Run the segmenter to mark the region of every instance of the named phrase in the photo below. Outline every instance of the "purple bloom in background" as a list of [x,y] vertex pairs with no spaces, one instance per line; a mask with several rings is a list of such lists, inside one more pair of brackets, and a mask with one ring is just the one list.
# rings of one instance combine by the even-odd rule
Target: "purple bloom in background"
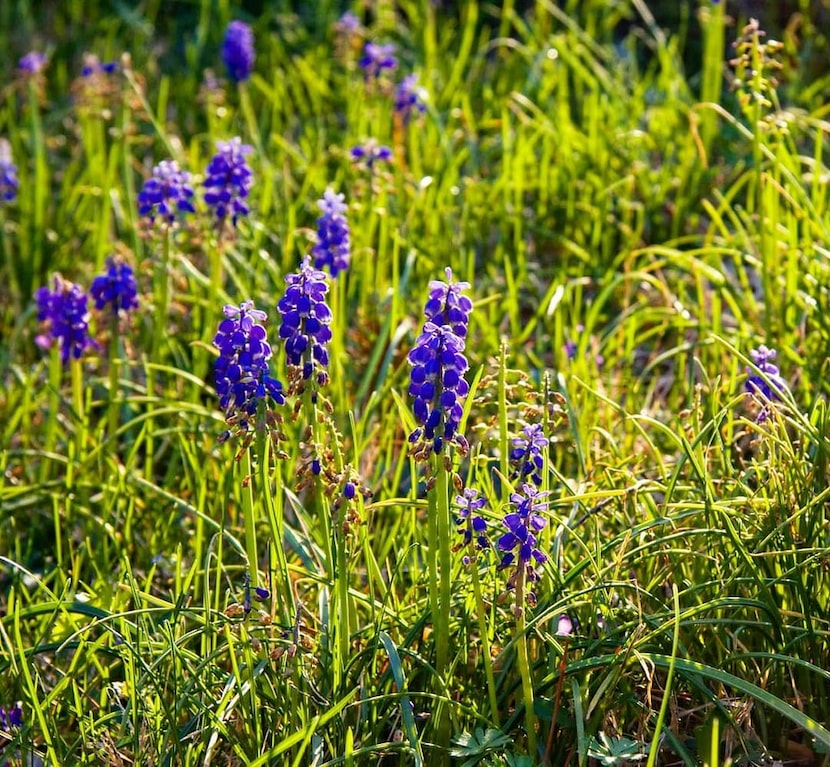
[[347,269],[350,261],[350,232],[347,220],[344,215],[347,210],[343,194],[336,194],[330,187],[318,202],[322,214],[317,220],[317,242],[312,250],[316,269],[328,268],[333,278],[340,272]]
[[544,434],[541,424],[530,424],[523,427],[521,435],[513,439],[510,460],[513,466],[513,477],[522,482],[529,478],[538,488],[542,483],[542,472],[544,464],[544,458],[550,442]]
[[118,69],[118,63],[115,61],[106,62],[102,63],[96,55],[92,54],[85,54],[84,59],[84,65],[81,71],[81,78],[88,78],[97,75],[110,75],[115,73]]
[[13,728],[18,728],[23,726],[23,711],[22,704],[19,700],[11,707],[7,709],[0,707],[0,729],[8,732]]
[[277,305],[282,318],[279,335],[284,340],[288,364],[300,370],[303,380],[308,380],[317,369],[316,381],[320,385],[326,384],[329,359],[327,345],[333,336],[329,327],[333,315],[325,300],[329,287],[325,273],[314,268],[311,264],[311,257],[306,255],[298,272],[287,276],[286,281],[288,286],[285,294]]
[[108,257],[106,261],[107,270],[105,274],[97,276],[92,282],[90,294],[95,303],[96,309],[101,310],[108,306],[115,315],[138,308],[137,285],[133,270],[127,263]]
[[372,173],[375,163],[380,162],[386,162],[392,159],[392,150],[388,147],[383,145],[379,145],[374,139],[370,139],[366,144],[353,147],[350,151],[352,160],[359,163]]
[[566,614],[563,614],[558,617],[556,636],[569,637],[574,633],[574,624],[570,617]]
[[222,57],[230,78],[235,82],[244,82],[250,78],[254,65],[255,58],[254,41],[254,36],[250,26],[242,21],[232,21],[227,28],[222,48]]
[[33,75],[39,74],[45,68],[47,61],[46,55],[36,51],[31,51],[23,56],[18,62],[18,69],[28,74]]
[[455,443],[464,451],[467,447],[467,441],[457,432],[463,412],[463,402],[470,388],[463,376],[469,366],[464,354],[465,342],[450,327],[427,321],[408,357],[411,368],[409,395],[414,398],[413,411],[416,418],[421,425],[409,437],[410,442],[417,442],[423,438],[431,444],[431,449],[437,454],[441,453],[445,443]]
[[12,162],[11,149],[9,142],[5,139],[0,139],[0,202],[10,202],[14,200],[17,195],[19,184],[16,165]]
[[167,224],[174,224],[178,213],[195,213],[192,200],[194,193],[189,172],[180,169],[177,162],[173,160],[163,160],[153,170],[153,174],[145,183],[137,198],[140,215],[148,217],[152,223],[158,216]]
[[429,283],[429,296],[424,309],[424,314],[427,321],[442,326],[447,326],[457,335],[462,338],[466,338],[468,328],[469,318],[473,305],[470,298],[461,293],[470,288],[470,283],[465,281],[453,282],[451,267],[446,267],[445,272],[447,281],[434,280]]
[[747,367],[748,378],[745,384],[746,391],[760,399],[763,403],[763,407],[757,418],[759,423],[767,419],[769,403],[780,399],[780,394],[787,389],[787,383],[780,374],[779,368],[773,361],[777,355],[777,351],[762,345],[756,349],[750,351],[750,355],[759,373],[752,368]]
[[358,17],[351,11],[346,11],[335,24],[335,26],[338,31],[348,35],[353,35],[358,33],[361,29],[361,23]]
[[376,79],[386,70],[394,70],[397,66],[397,60],[395,56],[395,48],[394,44],[389,44],[381,45],[370,41],[366,43],[364,50],[364,54],[359,61],[359,65],[364,71],[365,76],[367,80]]
[[240,137],[236,137],[228,141],[217,141],[217,151],[207,167],[205,180],[203,184],[206,189],[204,196],[205,202],[214,209],[216,217],[220,225],[230,216],[235,227],[239,216],[248,216],[249,208],[245,201],[253,184],[253,173],[244,157],[253,152],[253,146],[242,144]]
[[404,122],[408,122],[415,113],[423,114],[426,110],[425,97],[425,90],[417,85],[418,78],[417,74],[411,74],[404,78],[396,88],[395,95],[394,109],[396,113],[400,115]]
[[[478,497],[478,491],[473,488],[465,488],[462,493],[456,496],[455,503],[458,508],[458,516],[456,522],[459,532],[462,536],[462,541],[455,548],[459,549],[469,546],[475,536],[475,545],[478,550],[485,550],[491,546],[486,534],[486,520],[478,513],[486,504],[486,500],[482,497]],[[464,565],[469,564],[469,556],[464,556]]]
[[267,404],[269,399],[277,404],[284,404],[284,398],[281,383],[270,375],[269,363],[272,353],[264,326],[260,323],[267,319],[266,313],[253,308],[253,301],[245,301],[240,306],[226,305],[223,310],[225,317],[220,324],[213,341],[220,353],[215,365],[215,384],[220,406],[225,412],[227,420],[243,433],[249,430],[251,421],[255,419],[260,403]]
[[87,308],[87,296],[79,286],[63,279],[59,274],[55,274],[52,283],[53,289],[44,286],[38,289],[35,294],[38,310],[37,319],[46,324],[46,333],[37,337],[36,342],[43,348],[49,348],[53,341],[60,343],[61,358],[64,365],[70,358],[79,359],[87,347],[92,345],[88,327],[89,314]]
[[546,561],[547,557],[537,546],[537,533],[546,527],[547,521],[542,515],[547,506],[546,493],[540,492],[536,486],[530,483],[524,483],[518,492],[511,493],[510,501],[515,510],[507,513],[502,522],[507,531],[498,539],[497,546],[504,553],[499,565],[499,570],[515,565],[516,569],[507,582],[510,587],[515,587],[516,579],[523,574],[528,581],[536,581],[539,576],[536,567]]

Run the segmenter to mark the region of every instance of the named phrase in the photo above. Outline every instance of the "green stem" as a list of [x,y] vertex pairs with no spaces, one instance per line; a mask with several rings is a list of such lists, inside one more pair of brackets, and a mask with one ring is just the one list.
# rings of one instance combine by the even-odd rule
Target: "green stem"
[[117,313],[113,311],[110,323],[109,358],[109,389],[108,412],[108,435],[115,445],[116,434],[118,426],[119,404],[120,400],[118,378],[120,357],[119,352],[118,319]]
[[521,676],[528,744],[528,752],[532,760],[537,759],[536,721],[533,691],[527,647],[525,612],[525,575],[524,568],[521,564],[516,581],[516,635],[519,671]]
[[262,490],[271,531],[273,549],[275,553],[277,566],[274,586],[275,600],[280,612],[280,622],[286,625],[293,620],[293,596],[284,546],[284,531],[281,463],[277,460],[274,467],[273,484],[277,492],[272,495],[269,481],[270,449],[268,432],[264,429],[259,429],[257,437],[257,450]]
[[49,365],[49,394],[48,413],[44,446],[44,458],[41,467],[40,480],[41,484],[45,484],[48,478],[48,473],[50,459],[48,456],[54,452],[56,439],[58,416],[60,405],[60,393],[63,371],[59,345],[56,341],[52,343]]
[[242,500],[246,546],[246,551],[248,559],[248,569],[250,580],[250,587],[255,590],[259,584],[258,551],[256,537],[256,526],[253,487],[252,466],[249,446],[243,450],[241,458],[242,478],[243,489]]
[[[486,609],[482,594],[480,579],[476,562],[473,558],[470,567],[472,575],[474,595],[479,627],[479,631],[488,690],[488,694],[492,720],[496,727],[500,728],[500,719],[496,686],[493,668],[489,635],[489,630],[486,618]],[[471,556],[474,556],[475,542],[470,542]]]

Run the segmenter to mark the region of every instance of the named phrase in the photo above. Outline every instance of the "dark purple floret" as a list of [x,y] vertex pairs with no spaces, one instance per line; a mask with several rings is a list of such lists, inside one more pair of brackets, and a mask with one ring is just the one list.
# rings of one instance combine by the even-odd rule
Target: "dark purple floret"
[[22,704],[19,700],[11,707],[7,709],[0,707],[0,729],[8,732],[13,728],[20,728],[23,724],[23,711]]
[[523,573],[528,581],[535,581],[539,577],[536,567],[546,561],[547,557],[537,546],[537,534],[547,525],[547,520],[541,515],[547,508],[546,493],[540,492],[536,486],[531,483],[523,483],[518,492],[511,493],[510,502],[515,511],[508,512],[503,519],[503,524],[507,531],[498,539],[497,546],[504,553],[499,565],[499,570],[513,566],[517,569],[511,576],[508,582],[509,587],[515,586],[516,577]]
[[173,160],[163,160],[153,170],[153,174],[145,183],[137,198],[140,215],[148,217],[152,223],[157,217],[167,224],[173,224],[179,214],[196,212],[191,200],[194,196],[190,173],[180,169],[177,162]]
[[[467,547],[475,539],[476,549],[483,550],[490,548],[490,543],[486,533],[486,520],[478,513],[486,504],[485,498],[478,496],[478,490],[471,488],[464,488],[463,493],[456,496],[455,503],[458,509],[458,515],[456,522],[459,532],[462,536],[462,541],[457,548]],[[465,559],[465,564],[469,563]]]
[[225,318],[220,324],[213,342],[220,352],[215,365],[215,380],[220,407],[226,412],[226,418],[243,432],[247,432],[257,415],[259,404],[264,403],[267,407],[269,400],[279,405],[284,403],[282,384],[270,375],[269,363],[272,353],[264,326],[260,323],[267,319],[265,312],[254,309],[252,301],[246,301],[238,307],[230,305],[224,307]]
[[5,139],[0,139],[0,202],[11,202],[16,198],[19,187],[19,183],[16,165],[12,162],[11,149],[9,142]]
[[92,282],[90,293],[99,312],[108,306],[115,315],[138,308],[137,286],[133,269],[126,263],[110,257],[106,261],[107,270],[105,274],[97,276]]
[[442,452],[445,443],[454,443],[466,450],[466,440],[457,433],[462,416],[464,399],[469,391],[469,386],[464,377],[468,364],[464,351],[465,346],[463,338],[455,334],[449,326],[443,326],[427,321],[408,357],[411,368],[409,395],[413,397],[413,413],[421,426],[410,435],[409,440],[414,443],[424,439],[431,443],[433,451],[437,454]]
[[541,424],[530,424],[523,427],[521,435],[513,439],[510,459],[513,469],[513,477],[516,481],[523,482],[529,478],[538,488],[542,483],[542,474],[544,463],[544,458],[550,442],[544,434]]
[[336,194],[330,187],[318,202],[322,214],[317,220],[317,242],[312,251],[314,259],[314,264],[317,269],[328,268],[333,278],[348,268],[350,260],[350,232],[348,223],[344,214],[347,210],[343,194]]
[[87,296],[78,285],[64,280],[59,274],[54,274],[51,290],[45,286],[38,289],[35,294],[38,310],[37,316],[39,321],[45,324],[45,333],[35,338],[38,345],[44,348],[50,347],[53,341],[60,343],[61,359],[64,364],[71,358],[79,359],[87,348],[93,345],[88,328],[89,313],[87,309]]
[[366,43],[364,50],[364,54],[359,61],[359,65],[364,71],[364,75],[367,80],[376,79],[382,75],[385,70],[393,71],[397,66],[397,59],[395,56],[395,48],[394,44],[387,44],[381,45],[370,41]]
[[466,339],[470,314],[473,306],[472,301],[461,292],[470,288],[470,284],[466,282],[453,282],[451,269],[447,267],[445,271],[447,281],[434,280],[429,283],[429,296],[425,306],[424,312],[426,320],[436,324],[449,326],[455,334]]
[[376,163],[381,162],[388,162],[393,156],[392,150],[388,147],[383,145],[379,145],[374,139],[370,139],[366,144],[353,147],[350,151],[351,159],[360,164],[367,170],[372,172]]
[[230,216],[233,225],[236,226],[238,218],[249,214],[249,208],[246,201],[253,183],[253,175],[245,157],[253,151],[253,147],[243,144],[238,136],[228,141],[217,141],[217,151],[207,167],[205,180],[203,184],[206,190],[204,197],[206,203],[214,209],[215,215],[220,225]]
[[250,26],[241,21],[232,21],[227,28],[222,49],[222,57],[230,78],[235,82],[244,82],[250,78],[254,65],[255,57],[254,36]]
[[343,493],[345,498],[350,501],[354,499],[356,494],[356,487],[355,482],[347,481],[343,488]]
[[35,51],[30,51],[21,58],[18,62],[18,69],[28,74],[33,75],[37,74],[43,71],[47,62],[47,58],[45,54]]
[[404,78],[396,88],[394,106],[395,112],[399,114],[405,123],[409,121],[415,114],[422,114],[426,111],[425,94],[424,89],[418,86],[418,78],[417,74],[411,74]]
[[306,255],[298,272],[285,277],[288,286],[285,294],[277,305],[282,318],[279,335],[284,339],[288,364],[300,370],[304,380],[310,379],[315,371],[317,383],[323,385],[327,379],[326,369],[329,363],[328,344],[332,337],[330,326],[332,315],[325,298],[329,288],[325,273],[314,268],[311,264],[311,257]]

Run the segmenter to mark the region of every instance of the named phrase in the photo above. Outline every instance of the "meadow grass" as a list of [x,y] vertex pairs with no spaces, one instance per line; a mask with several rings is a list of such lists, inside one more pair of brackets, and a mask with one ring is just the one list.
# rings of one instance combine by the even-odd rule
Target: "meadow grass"
[[[117,3],[0,4],[0,41],[4,46],[0,131],[20,180],[15,200],[0,201],[0,376],[0,760],[11,764],[490,765],[830,763],[830,447],[827,374],[830,337],[827,74],[807,69],[811,17],[776,44],[722,2],[687,3],[682,29],[662,30],[644,0],[441,5],[419,0],[370,3],[348,35],[335,2],[297,13],[279,3],[254,18],[227,2]],[[416,429],[408,356],[421,337],[430,282],[448,277],[470,283],[461,440],[423,448],[408,439]],[[300,382],[279,336],[285,282],[314,246],[318,201],[328,187],[344,195],[351,236],[351,266],[327,284],[332,316],[327,380]],[[250,432],[227,439],[213,374],[223,306],[247,301],[266,312],[272,372],[288,393],[266,428],[262,403]],[[113,254],[136,269],[139,308],[117,319],[93,309],[90,324],[97,343],[63,365],[57,347],[40,348],[35,292],[57,273],[87,290]],[[251,148],[250,213],[218,230],[200,187],[217,142],[239,136]],[[195,212],[168,229],[139,214],[138,195],[156,165],[170,158],[193,174]],[[503,564],[511,514],[539,486],[536,571]],[[222,68],[222,36],[234,18],[252,25],[257,59],[250,79],[235,83]],[[477,489],[490,546],[479,549],[454,501],[464,488]],[[394,43],[398,68],[367,79],[359,65],[365,42]],[[426,94],[425,110],[404,121],[394,107],[394,87],[412,72]],[[544,437],[533,479],[516,472],[514,442],[531,425]],[[370,169],[352,158],[351,149],[371,141],[392,151]],[[15,62],[31,48],[49,55],[42,73],[22,73]],[[777,350],[780,375],[751,356],[761,344]],[[118,66],[81,76],[87,53]],[[690,65],[683,44],[696,36],[703,59]],[[9,721],[18,700],[23,722]]]

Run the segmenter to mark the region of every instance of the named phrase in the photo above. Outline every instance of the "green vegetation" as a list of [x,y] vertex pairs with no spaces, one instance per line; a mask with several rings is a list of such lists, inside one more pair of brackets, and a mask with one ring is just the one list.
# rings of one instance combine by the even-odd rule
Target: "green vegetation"
[[[807,13],[777,43],[722,2],[683,2],[677,28],[661,29],[644,0],[539,0],[531,5],[373,1],[351,34],[338,20],[344,8],[327,1],[294,15],[283,5],[253,17],[225,1],[118,3],[0,3],[3,78],[0,135],[19,180],[16,197],[0,202],[0,763],[59,765],[559,765],[830,764],[830,385],[829,73],[816,66],[816,28]],[[420,335],[431,281],[447,279],[447,266],[473,303],[464,351],[469,364],[460,430],[470,448],[447,439],[437,454],[408,441],[416,427],[408,356]],[[288,363],[277,304],[314,242],[319,200],[329,186],[346,197],[352,264],[330,282],[329,380],[303,379]],[[222,307],[250,301],[267,315],[271,372],[286,388],[267,430],[263,403],[251,418],[262,427],[228,439],[213,377]],[[43,350],[35,292],[58,274],[87,290],[112,255],[136,269],[139,307],[117,319],[90,306],[94,345],[63,365],[57,345]],[[542,433],[537,568],[499,567],[523,487],[512,458],[513,442],[531,424]],[[200,186],[218,142],[238,137],[251,148],[250,214],[218,229]],[[169,229],[139,213],[138,196],[157,163],[171,159],[193,174],[195,211]],[[222,37],[234,18],[251,23],[257,56],[251,78],[233,83],[222,65]],[[464,487],[478,490],[491,548],[466,545],[455,499]],[[394,44],[398,67],[367,78],[358,63],[366,41]],[[426,110],[405,120],[395,108],[394,87],[413,72],[425,93]],[[350,154],[371,140],[392,154],[369,169]],[[16,60],[32,48],[49,56],[41,73],[21,72]],[[763,345],[776,350],[779,373],[751,353]],[[22,703],[22,727],[7,721],[16,700]]]

